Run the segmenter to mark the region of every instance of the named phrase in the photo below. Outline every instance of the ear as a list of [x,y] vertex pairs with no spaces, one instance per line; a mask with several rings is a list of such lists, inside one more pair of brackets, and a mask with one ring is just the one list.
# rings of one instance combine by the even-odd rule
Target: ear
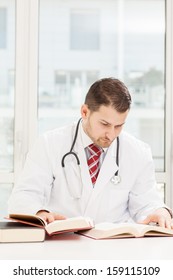
[[83,119],[86,119],[88,117],[90,109],[89,111],[89,109],[87,105],[85,104],[84,103],[81,107],[81,115]]

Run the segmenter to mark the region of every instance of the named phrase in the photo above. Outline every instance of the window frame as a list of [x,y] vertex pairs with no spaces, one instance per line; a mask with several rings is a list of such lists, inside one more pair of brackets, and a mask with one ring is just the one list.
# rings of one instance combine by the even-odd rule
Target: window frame
[[[39,0],[16,0],[16,58],[15,91],[15,109],[14,142],[14,172],[8,173],[0,173],[0,183],[8,184],[10,183],[15,184],[21,171],[28,152],[32,146],[38,134],[37,108],[38,96],[38,67],[39,60],[38,51],[39,29]],[[173,178],[173,127],[173,97],[173,45],[173,4],[171,0],[165,0],[166,6],[166,16],[165,59],[165,90],[166,94],[165,103],[165,172],[156,172],[156,179],[158,183],[162,183],[166,185],[165,197],[165,201],[168,206],[173,207],[173,192],[172,188]]]

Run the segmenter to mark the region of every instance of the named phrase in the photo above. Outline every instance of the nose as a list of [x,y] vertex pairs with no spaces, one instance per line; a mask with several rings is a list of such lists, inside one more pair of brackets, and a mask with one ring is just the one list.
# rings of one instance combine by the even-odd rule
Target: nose
[[118,134],[115,128],[113,127],[109,128],[109,129],[106,133],[106,137],[110,139],[108,140],[112,140],[111,141],[115,139],[118,135]]

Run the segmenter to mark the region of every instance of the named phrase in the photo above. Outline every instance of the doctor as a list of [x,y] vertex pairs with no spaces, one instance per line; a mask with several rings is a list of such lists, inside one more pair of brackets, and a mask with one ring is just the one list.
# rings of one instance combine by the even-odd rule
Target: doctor
[[[145,223],[156,222],[161,226],[171,228],[171,210],[163,203],[156,190],[156,185],[154,167],[150,149],[148,145],[140,141],[122,130],[129,112],[131,103],[131,97],[127,88],[122,82],[117,79],[111,78],[105,78],[95,82],[90,88],[85,98],[85,102],[81,107],[81,120],[77,123],[47,132],[39,138],[32,150],[28,155],[22,174],[18,183],[13,190],[9,202],[9,213],[25,213],[36,214],[42,217],[48,222],[58,219],[82,215],[92,217],[96,223],[105,221],[112,222],[123,222],[132,221]],[[93,153],[93,146],[88,146],[94,143],[95,149]]]

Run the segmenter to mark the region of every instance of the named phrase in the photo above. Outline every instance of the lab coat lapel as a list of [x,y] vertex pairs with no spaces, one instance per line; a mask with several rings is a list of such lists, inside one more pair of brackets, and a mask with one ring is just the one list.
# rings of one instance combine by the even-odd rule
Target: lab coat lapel
[[103,191],[104,188],[108,188],[109,187],[109,183],[111,179],[114,175],[115,173],[118,169],[118,167],[116,163],[116,149],[117,145],[115,140],[109,148],[106,155],[101,167],[96,183],[93,189],[92,195],[91,195],[84,213],[86,216],[97,215],[98,207],[96,207],[97,198],[99,194]]
[[80,162],[81,177],[83,184],[84,188],[85,186],[89,186],[87,188],[92,186],[92,184],[89,172],[88,167],[85,151],[83,147],[81,142],[79,142],[78,145],[78,154]]
[[102,191],[103,187],[109,182],[114,175],[115,173],[118,169],[118,167],[116,163],[116,155],[117,145],[117,141],[115,140],[111,145],[108,150],[104,160],[101,167],[96,183],[94,188],[95,188],[96,193]]
[[87,187],[87,189],[93,188],[89,172],[88,167],[86,156],[85,150],[83,146],[81,133],[82,125],[82,123],[79,127],[79,131],[76,143],[74,148],[76,153],[78,156],[80,161],[80,165],[81,177],[83,183],[84,189],[86,185]]
[[[84,215],[87,213],[87,209],[89,209],[91,204],[90,203],[92,200],[93,196],[95,192],[95,190],[92,183],[88,168],[85,151],[82,146],[81,149],[79,151],[79,155],[81,171],[81,176],[83,188],[82,191],[82,195],[80,201],[80,205],[83,216]],[[80,147],[80,144],[79,145]]]

